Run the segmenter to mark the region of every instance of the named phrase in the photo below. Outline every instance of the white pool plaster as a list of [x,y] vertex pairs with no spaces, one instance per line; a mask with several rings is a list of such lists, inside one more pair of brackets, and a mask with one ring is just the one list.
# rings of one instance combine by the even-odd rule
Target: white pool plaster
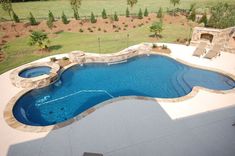
[[[82,156],[82,152],[97,152],[105,155],[140,156],[164,155],[169,156],[173,155],[222,156],[235,156],[235,127],[231,125],[235,122],[235,91],[229,91],[226,93],[216,93],[209,90],[199,89],[199,92],[194,96],[185,100],[176,102],[149,99],[141,99],[129,98],[115,101],[98,109],[84,118],[65,127],[55,130],[37,133],[20,131],[10,127],[3,118],[3,113],[8,102],[18,93],[24,89],[13,86],[9,78],[10,71],[0,75],[0,89],[1,93],[0,98],[0,111],[1,115],[0,120],[0,156],[10,155],[11,156],[30,156],[34,155],[43,156],[62,156],[66,155],[76,156],[74,155]],[[195,47],[172,44],[166,44],[173,51],[169,56],[192,64],[220,70],[230,74],[235,75],[235,54],[222,52],[220,56],[212,60],[205,59],[192,56]],[[47,61],[51,58],[49,57],[34,62],[42,62]],[[63,54],[52,57],[61,58],[69,55]]]

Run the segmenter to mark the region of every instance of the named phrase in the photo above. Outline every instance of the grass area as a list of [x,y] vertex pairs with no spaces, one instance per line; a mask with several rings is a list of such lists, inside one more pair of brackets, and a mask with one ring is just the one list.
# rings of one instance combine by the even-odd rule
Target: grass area
[[[0,74],[8,70],[18,66],[46,56],[51,55],[62,53],[66,53],[75,50],[81,50],[90,52],[94,52],[98,53],[99,51],[98,41],[98,37],[100,37],[101,43],[101,53],[108,53],[117,52],[125,48],[129,45],[137,44],[143,42],[151,42],[155,39],[149,37],[150,34],[148,25],[142,27],[130,30],[131,31],[126,32],[98,34],[73,33],[67,32],[63,32],[59,34],[54,38],[51,39],[51,52],[47,54],[35,54],[34,52],[38,47],[32,47],[27,44],[29,39],[29,38],[25,37],[23,38],[19,38],[9,43],[5,46],[4,50],[6,57],[4,61],[0,63]],[[173,24],[165,24],[163,34],[162,32],[163,37],[158,42],[174,42],[178,38],[187,38],[190,30],[186,30],[185,26]],[[127,42],[127,32],[131,36],[129,38],[129,42]]]
[[[20,18],[27,18],[29,14],[29,12],[32,12],[35,16],[36,17],[47,17],[48,11],[49,9],[53,12],[55,16],[60,17],[63,10],[68,17],[72,17],[73,15],[69,2],[69,0],[57,0],[56,2],[54,1],[43,1],[27,2],[13,3],[13,8],[17,15],[18,14]],[[96,15],[100,15],[103,8],[105,8],[108,14],[112,14],[116,11],[119,14],[124,14],[127,6],[126,0],[84,0],[80,9],[79,10],[80,15],[83,16],[89,16],[92,10]],[[166,10],[167,7],[171,9],[174,5],[170,4],[170,0],[139,0],[136,6],[135,5],[132,11],[133,12],[137,13],[137,12],[141,7],[143,9],[147,7],[151,12],[155,12],[160,8],[158,7],[162,7]],[[182,8],[188,9],[190,5],[191,4],[195,2],[196,2],[197,6],[198,7],[202,8],[206,8],[218,2],[221,2],[221,0],[181,0],[180,5],[177,5],[177,7]],[[0,7],[0,13],[1,17],[8,19],[9,19],[7,13],[3,12],[2,7]],[[234,4],[234,0],[223,0],[223,2],[227,2],[231,4]]]

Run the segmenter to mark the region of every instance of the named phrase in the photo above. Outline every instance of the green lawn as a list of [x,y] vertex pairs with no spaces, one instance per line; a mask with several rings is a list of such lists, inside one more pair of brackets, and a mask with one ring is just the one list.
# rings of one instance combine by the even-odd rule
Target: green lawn
[[[149,37],[149,24],[140,28],[133,29],[127,32],[96,34],[74,33],[64,32],[59,34],[54,38],[51,39],[51,52],[47,54],[43,54],[39,55],[34,53],[37,47],[32,47],[27,44],[29,39],[26,37],[22,37],[10,42],[4,47],[5,59],[4,61],[0,63],[0,73],[1,73],[18,66],[46,56],[62,53],[66,53],[75,50],[81,50],[91,52],[99,52],[99,48],[97,38],[100,37],[101,41],[101,53],[110,53],[119,51],[125,48],[129,45],[137,44],[143,42],[150,42],[154,40]],[[63,10],[67,15],[72,16],[72,11],[70,7],[69,0],[56,0],[54,1],[40,1],[34,2],[14,3],[13,7],[16,13],[22,18],[26,18],[30,11],[37,17],[47,17],[48,10],[51,10],[55,16],[60,16]],[[125,13],[126,5],[126,0],[82,0],[82,7],[79,9],[80,15],[85,16],[90,15],[91,10],[96,14],[100,14],[100,13],[104,7],[108,14],[113,13],[116,11],[120,14]],[[182,25],[173,23],[164,25],[163,38],[158,41],[163,42],[174,42],[178,38],[188,38],[190,30],[185,29]],[[138,3],[131,12],[137,12],[140,8],[144,9],[146,7],[152,12],[156,12],[161,6],[166,10],[167,7],[171,8],[172,6],[169,2],[169,0],[138,0]],[[190,4],[196,2],[198,7],[202,10],[220,1],[221,0],[181,0],[181,4],[176,7],[183,8],[189,8]],[[8,18],[7,14],[0,8],[0,17]],[[233,3],[235,0],[224,0],[224,2]],[[129,42],[127,44],[127,34],[130,34]],[[0,35],[2,35],[1,31]]]
[[[63,10],[69,17],[73,15],[69,2],[69,0],[59,0],[57,1],[44,1],[28,2],[14,3],[13,6],[14,11],[18,14],[20,18],[24,18],[28,17],[30,10],[35,16],[36,17],[47,17],[48,11],[49,9],[53,12],[55,16],[60,17]],[[108,14],[112,14],[116,11],[120,14],[124,14],[127,6],[126,4],[126,0],[83,0],[81,8],[79,10],[80,15],[85,16],[89,16],[92,10],[96,15],[100,15],[103,8],[105,8]],[[147,7],[151,12],[155,12],[160,8],[158,7],[162,7],[166,10],[167,7],[172,9],[172,6],[169,1],[171,0],[138,0],[138,3],[134,8],[132,12],[136,12],[141,8],[143,9]],[[196,2],[198,7],[203,8],[205,8],[214,4],[221,1],[221,0],[181,0],[181,4],[176,7],[183,8],[189,8],[190,4],[194,2]],[[3,12],[2,7],[0,7],[0,13],[1,17],[9,19],[7,13]],[[223,0],[223,2],[227,2],[233,4],[235,0]]]
[[[76,33],[64,32],[59,34],[54,38],[51,39],[51,43],[52,51],[48,54],[39,55],[32,52],[38,48],[36,47],[32,47],[27,44],[29,39],[25,37],[26,38],[19,38],[7,44],[4,49],[6,55],[6,59],[0,63],[0,74],[8,70],[18,66],[37,59],[48,55],[52,55],[62,53],[66,53],[75,50],[81,50],[90,52],[94,52],[99,53],[98,39],[96,38],[100,37],[101,41],[101,53],[108,53],[117,52],[127,47],[127,45],[132,45],[137,44],[143,42],[149,42],[153,40],[148,36],[150,35],[149,30],[149,26],[146,25],[142,27],[131,30],[127,32],[112,33],[102,34],[95,34]],[[184,38],[188,37],[190,30],[187,30],[181,25],[168,24],[164,26],[164,30],[162,34],[163,38],[158,41],[165,42],[174,42],[177,38],[184,37]],[[130,35],[128,44],[127,42],[127,33],[131,34]]]

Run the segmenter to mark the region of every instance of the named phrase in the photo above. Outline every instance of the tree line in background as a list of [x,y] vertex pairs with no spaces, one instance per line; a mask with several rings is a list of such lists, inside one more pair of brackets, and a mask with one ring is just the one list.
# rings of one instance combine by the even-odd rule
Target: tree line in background
[[[228,27],[235,26],[235,5],[228,5],[227,3],[220,2],[215,5],[216,6],[211,6],[209,14],[205,11],[199,21],[196,22],[203,23],[206,27],[221,28],[226,28]],[[16,2],[27,1],[25,0],[0,0],[2,8],[5,12],[7,12],[11,20],[19,24],[20,20],[20,19],[14,11],[11,2]],[[82,4],[82,0],[70,0],[71,9],[73,10],[74,19],[78,20],[80,19],[79,12],[79,8],[80,8]],[[196,12],[196,3],[192,3],[187,11],[186,17],[189,19],[195,22],[197,13]],[[127,7],[126,12],[126,17],[130,17],[132,12],[133,8],[138,2],[137,0],[127,0],[127,5],[131,8],[131,12]],[[168,13],[172,13],[175,17],[177,10],[181,10],[179,8],[175,8],[176,6],[180,4],[180,0],[170,0],[170,3],[175,7],[171,10],[167,10]],[[144,11],[143,13],[141,9],[140,8],[137,14],[138,18],[142,20],[143,16],[148,16],[149,12],[148,13],[147,7]],[[48,27],[52,28],[53,24],[54,20],[55,22],[54,15],[52,19],[52,12],[49,11],[50,16],[49,14],[47,22],[48,26]],[[30,11],[28,19],[31,25],[37,25],[38,23],[31,12]],[[64,12],[62,12],[61,18],[64,24],[68,24],[69,22]],[[93,24],[97,21],[95,16],[93,12],[92,11],[90,18],[90,20]],[[108,16],[105,9],[104,8],[100,16],[104,19],[108,18]],[[157,13],[157,17],[159,18],[163,14],[163,10],[164,9],[160,8]],[[112,18],[114,21],[118,21],[118,16],[116,12],[115,12]]]

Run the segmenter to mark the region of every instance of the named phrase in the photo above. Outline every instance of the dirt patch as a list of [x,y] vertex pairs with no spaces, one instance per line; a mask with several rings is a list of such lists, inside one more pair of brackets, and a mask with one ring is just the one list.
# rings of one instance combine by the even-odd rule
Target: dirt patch
[[[128,18],[124,16],[119,16],[119,21],[115,21],[111,20],[111,18],[106,19],[98,18],[96,23],[91,23],[89,19],[76,20],[72,19],[70,20],[69,24],[63,24],[61,20],[58,20],[53,23],[53,25],[52,29],[49,29],[46,23],[46,20],[40,22],[38,25],[32,26],[28,23],[23,23],[1,22],[0,25],[0,31],[4,33],[0,38],[0,44],[3,45],[7,42],[19,37],[26,36],[28,36],[32,31],[39,30],[46,32],[50,34],[49,37],[56,37],[58,33],[64,32],[68,32],[93,33],[100,34],[104,33],[115,32],[123,32],[150,24],[155,21],[157,20],[156,15],[155,13],[151,13],[148,17],[144,17],[143,19],[139,19],[136,17],[130,17]],[[184,16],[175,16],[165,15],[163,19],[164,23],[175,24],[180,24],[185,26],[186,28],[189,24],[187,18]]]

